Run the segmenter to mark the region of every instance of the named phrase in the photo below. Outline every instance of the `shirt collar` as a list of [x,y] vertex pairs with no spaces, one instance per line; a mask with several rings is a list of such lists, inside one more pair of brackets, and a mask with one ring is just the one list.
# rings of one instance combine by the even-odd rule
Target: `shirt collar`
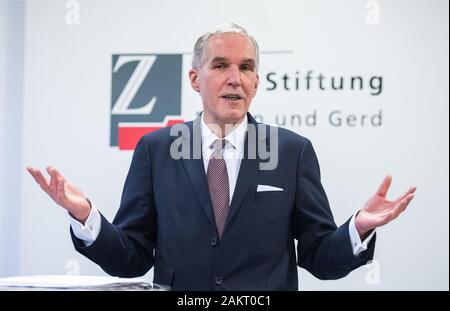
[[[243,152],[244,148],[245,139],[246,131],[247,131],[248,119],[246,115],[242,122],[235,128],[225,138],[230,145],[239,152]],[[214,134],[208,127],[205,122],[204,118],[204,114],[202,113],[201,119],[202,147],[203,150],[208,149],[213,143],[217,139],[221,139]]]

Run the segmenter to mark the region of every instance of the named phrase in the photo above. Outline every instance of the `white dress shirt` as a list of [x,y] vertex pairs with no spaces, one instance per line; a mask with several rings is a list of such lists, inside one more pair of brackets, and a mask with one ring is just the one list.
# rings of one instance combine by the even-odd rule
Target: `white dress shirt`
[[[230,205],[234,192],[241,162],[244,152],[245,138],[248,121],[246,117],[231,133],[224,138],[227,142],[225,146],[223,157],[226,163],[229,180],[230,198]],[[75,236],[84,242],[85,246],[90,246],[95,240],[100,232],[101,224],[101,217],[99,212],[92,203],[90,213],[84,225],[79,222],[73,217],[69,217],[72,229]],[[203,114],[201,121],[202,145],[202,153],[205,172],[206,174],[210,158],[214,150],[212,146],[216,139],[222,139],[215,135],[205,123]],[[351,219],[349,225],[349,233],[354,255],[356,256],[367,249],[367,245],[373,237],[374,231],[362,242],[356,229],[355,221],[356,212]]]
[[[241,161],[243,157],[246,132],[248,121],[246,116],[243,121],[230,133],[225,137],[226,143],[224,148],[223,157],[226,164],[229,181],[229,188],[230,192],[229,196],[231,204],[236,184]],[[214,134],[208,127],[205,122],[203,116],[201,119],[202,147],[202,153],[205,172],[206,174],[207,172],[209,161],[214,151],[213,143],[218,139],[221,139]]]

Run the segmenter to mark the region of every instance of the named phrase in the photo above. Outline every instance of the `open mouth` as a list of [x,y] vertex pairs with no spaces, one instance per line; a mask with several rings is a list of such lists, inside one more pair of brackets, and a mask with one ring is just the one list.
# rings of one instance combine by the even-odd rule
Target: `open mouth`
[[221,98],[223,98],[227,100],[233,101],[237,101],[243,98],[240,95],[236,94],[229,94],[227,95],[221,96]]

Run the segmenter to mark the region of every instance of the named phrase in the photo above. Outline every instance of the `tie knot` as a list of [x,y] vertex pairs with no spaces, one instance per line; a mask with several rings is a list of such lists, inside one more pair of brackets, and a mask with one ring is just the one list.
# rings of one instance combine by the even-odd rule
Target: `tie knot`
[[227,142],[225,139],[216,139],[212,145],[209,147],[212,149],[214,149],[213,156],[213,157],[217,158],[222,158],[224,152],[225,146]]

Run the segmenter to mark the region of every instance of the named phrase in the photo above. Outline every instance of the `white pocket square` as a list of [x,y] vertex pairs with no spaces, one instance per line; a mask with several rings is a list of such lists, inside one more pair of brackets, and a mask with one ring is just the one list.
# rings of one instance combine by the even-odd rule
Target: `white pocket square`
[[274,191],[285,191],[281,188],[268,185],[258,185],[257,188],[257,192],[261,192]]

